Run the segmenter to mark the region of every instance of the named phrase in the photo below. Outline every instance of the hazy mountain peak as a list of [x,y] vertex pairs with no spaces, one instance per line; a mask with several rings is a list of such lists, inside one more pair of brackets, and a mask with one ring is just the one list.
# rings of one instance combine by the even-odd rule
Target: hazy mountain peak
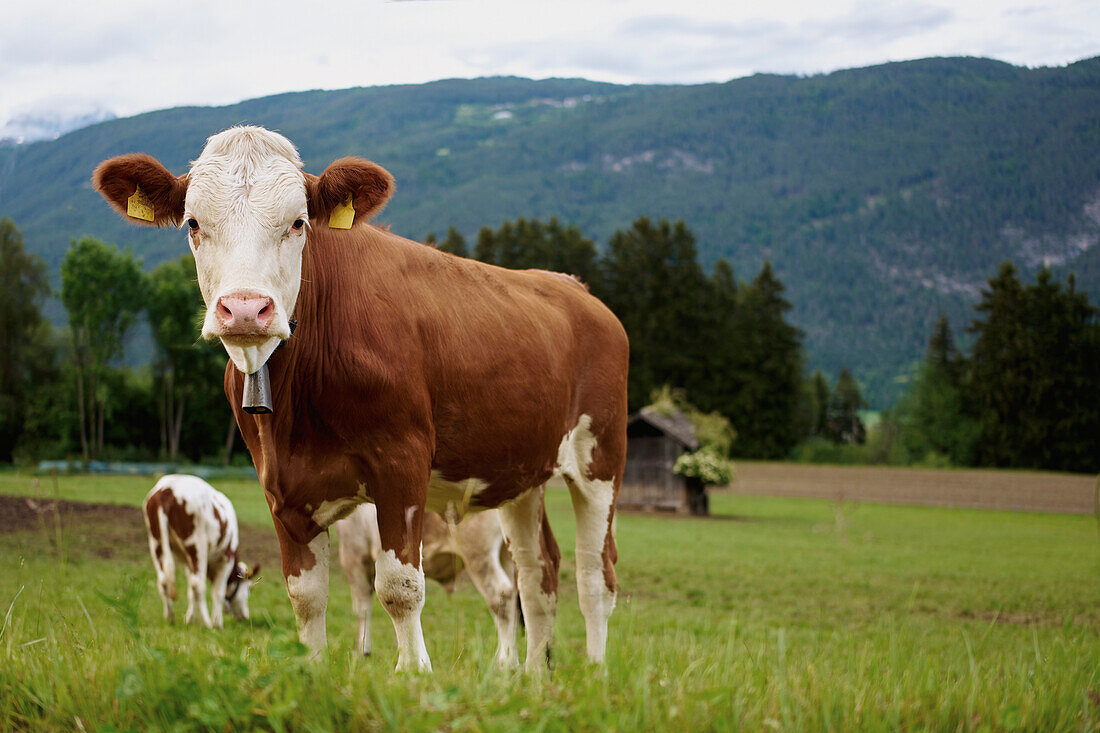
[[68,132],[101,122],[116,119],[115,113],[105,108],[95,108],[76,111],[65,106],[52,109],[40,109],[18,113],[10,118],[0,126],[0,146],[9,146],[43,140],[55,139]]

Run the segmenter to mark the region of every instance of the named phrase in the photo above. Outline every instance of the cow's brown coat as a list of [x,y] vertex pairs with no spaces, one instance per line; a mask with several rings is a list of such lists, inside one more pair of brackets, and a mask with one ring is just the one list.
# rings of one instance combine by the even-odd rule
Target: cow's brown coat
[[[619,482],[625,447],[625,333],[605,307],[568,279],[538,271],[511,271],[449,255],[368,226],[342,232],[315,225],[305,250],[295,335],[268,360],[274,392],[273,415],[249,415],[240,408],[244,377],[229,363],[226,372],[226,392],[260,474],[280,539],[300,547],[286,558],[284,570],[291,575],[313,566],[306,544],[321,531],[305,507],[357,494],[360,484],[379,506],[383,546],[413,565],[419,561],[417,543],[406,542],[406,533],[419,536],[420,512],[407,521],[405,506],[423,507],[429,468],[440,470],[447,480],[483,479],[489,487],[474,500],[478,506],[494,507],[527,489],[545,483],[554,470],[559,442],[588,410],[598,439],[589,478]],[[604,551],[608,586],[613,588],[615,548],[609,531]],[[579,362],[578,351],[610,357],[592,360],[589,370],[566,367]],[[543,530],[543,548],[553,559],[558,549],[547,524]],[[511,373],[491,361],[510,354],[502,363],[523,373]],[[470,325],[480,330],[470,341]],[[583,319],[579,329],[568,317]],[[548,592],[557,581],[545,579]]]

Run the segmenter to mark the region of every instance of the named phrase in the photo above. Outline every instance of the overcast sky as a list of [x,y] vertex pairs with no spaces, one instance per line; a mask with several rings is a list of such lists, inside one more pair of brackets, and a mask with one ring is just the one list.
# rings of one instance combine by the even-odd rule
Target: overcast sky
[[284,1],[180,0],[170,3],[130,0],[75,3],[5,0],[0,11],[0,127],[12,117],[56,113],[75,115],[99,108],[123,116],[182,104],[217,105],[285,91],[423,82],[443,78],[500,75],[577,77],[623,83],[724,81],[758,72],[811,74],[890,61],[948,55],[986,56],[1026,66],[1059,65],[1100,54],[1100,7],[1095,0],[768,0],[746,4],[735,0],[540,0],[369,0],[305,3]]

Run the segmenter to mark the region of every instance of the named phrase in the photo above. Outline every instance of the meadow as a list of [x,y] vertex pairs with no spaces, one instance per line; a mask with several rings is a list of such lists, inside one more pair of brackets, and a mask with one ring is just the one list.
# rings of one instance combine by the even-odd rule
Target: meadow
[[[572,563],[573,520],[566,491],[548,491],[548,509],[564,555],[553,673],[540,679],[494,669],[495,632],[485,604],[467,582],[450,595],[430,582],[423,624],[435,671],[431,675],[397,674],[392,625],[376,601],[373,657],[354,653],[354,624],[346,581],[334,565],[328,615],[329,651],[319,664],[305,660],[280,576],[274,536],[261,491],[254,481],[213,482],[233,499],[243,526],[242,555],[265,563],[264,580],[253,589],[250,622],[230,621],[222,633],[163,622],[137,507],[153,480],[139,477],[32,477],[0,474],[0,495],[39,496],[38,512],[8,498],[0,538],[0,730],[294,730],[837,730],[872,729],[993,730],[1097,730],[1100,725],[1100,541],[1092,516],[955,509],[714,493],[710,519],[623,513],[618,520],[620,598],[611,622],[607,666],[595,669],[584,662],[583,623],[577,606]],[[56,498],[126,507],[80,510]]]

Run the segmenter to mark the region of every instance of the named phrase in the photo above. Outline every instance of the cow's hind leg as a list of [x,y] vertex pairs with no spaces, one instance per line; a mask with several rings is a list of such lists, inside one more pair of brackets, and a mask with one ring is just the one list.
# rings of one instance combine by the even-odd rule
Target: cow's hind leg
[[373,589],[375,581],[375,559],[366,555],[352,554],[345,555],[345,544],[342,540],[340,547],[341,563],[350,587],[353,611],[358,621],[358,648],[364,656],[370,656],[372,651],[371,632],[370,628],[373,602]]
[[519,594],[526,628],[527,642],[525,669],[529,672],[539,672],[549,666],[557,601],[557,593],[560,553],[546,518],[543,501],[544,487],[540,486],[528,491],[513,501],[499,507],[501,526],[518,573]]
[[185,545],[188,562],[188,607],[185,622],[189,624],[195,621],[197,617],[206,628],[212,628],[212,623],[206,603],[207,561],[207,551],[204,542],[199,541],[194,545]]
[[575,552],[577,582],[580,608],[585,619],[588,660],[601,664],[605,657],[608,620],[615,606],[617,586],[614,564],[618,558],[613,532],[614,506],[626,447],[613,434],[604,446],[594,439],[583,416],[568,445],[563,446],[561,473],[569,488],[577,525]]
[[605,656],[608,620],[616,604],[616,579],[614,565],[616,550],[612,532],[613,516],[613,493],[611,482],[566,480],[572,499],[577,526],[575,550],[577,581],[580,608],[585,619],[588,659],[600,664]]
[[468,517],[457,529],[460,553],[467,571],[476,588],[485,599],[492,613],[498,634],[497,665],[503,668],[515,668],[518,663],[516,644],[517,591],[510,575],[504,571],[501,562],[502,540],[497,517],[491,512]]

